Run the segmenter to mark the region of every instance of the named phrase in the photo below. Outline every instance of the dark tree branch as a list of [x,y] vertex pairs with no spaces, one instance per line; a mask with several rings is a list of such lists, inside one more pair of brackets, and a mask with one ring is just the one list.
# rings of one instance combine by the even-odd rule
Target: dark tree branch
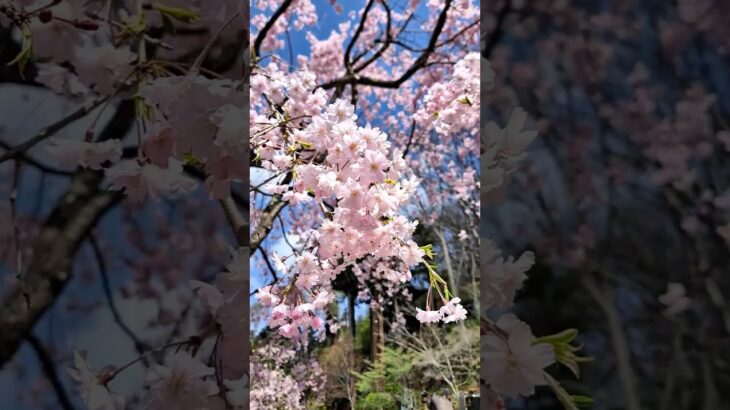
[[101,173],[83,170],[79,172],[71,179],[68,189],[37,235],[32,246],[32,256],[26,272],[23,273],[16,288],[4,301],[0,310],[0,366],[12,358],[20,344],[46,310],[51,307],[71,277],[72,262],[80,244],[96,221],[109,209],[122,198],[121,193],[100,191],[98,187],[102,177]]
[[368,14],[371,8],[374,3],[374,0],[369,0],[365,8],[362,16],[358,26],[351,40],[346,48],[344,55],[344,62],[346,70],[350,71],[351,65],[351,59],[350,55],[354,46],[358,39],[363,29],[367,19]]
[[381,80],[349,73],[342,77],[323,84],[319,86],[325,89],[340,88],[348,84],[355,84],[394,89],[398,88],[419,70],[426,66],[429,58],[435,50],[438,40],[446,21],[447,15],[453,0],[445,0],[445,5],[439,16],[429,41],[428,45],[424,51],[418,58],[399,78],[391,80]]
[[467,31],[475,27],[480,23],[480,19],[475,21],[469,24],[460,30],[454,35],[448,39],[438,44],[437,43],[437,47],[441,47],[450,43],[454,41],[459,37],[465,33]]
[[276,216],[279,222],[281,231],[282,231],[282,235],[284,239],[287,244],[294,252],[296,248],[291,244],[286,233],[285,227],[282,218],[280,214]]
[[[43,224],[32,245],[32,257],[26,271],[21,274],[18,286],[4,299],[0,311],[0,369],[13,357],[22,342],[32,330],[35,324],[53,304],[71,278],[71,270],[74,258],[80,245],[101,216],[123,198],[123,194],[117,191],[113,192],[100,190],[99,185],[103,177],[102,173],[86,170],[79,170],[73,175],[65,192],[54,209]],[[133,106],[120,104],[113,117],[101,133],[101,139],[121,138],[126,135],[134,120],[134,116],[129,116],[128,110],[133,110]],[[118,121],[124,117],[128,121]]]
[[105,96],[96,99],[89,104],[83,106],[64,118],[46,127],[40,132],[28,140],[10,149],[0,157],[0,163],[10,159],[16,158],[37,144],[54,135],[59,131],[74,122],[86,116],[92,111],[106,102],[110,96]]
[[279,18],[283,15],[288,7],[292,4],[292,0],[285,0],[272,16],[266,23],[262,29],[258,34],[254,42],[254,48],[253,50],[255,59],[260,59],[260,49],[263,42],[266,36],[271,29]]
[[416,126],[416,122],[417,121],[413,120],[409,137],[409,139],[403,152],[403,158],[405,158],[409,152],[410,148],[412,144],[414,135],[415,133]]
[[485,59],[490,57],[494,49],[501,39],[504,33],[504,25],[511,10],[511,0],[505,0],[503,7],[499,11],[497,17],[497,22],[494,30],[487,39],[482,50],[482,55]]
[[42,369],[46,377],[50,382],[58,399],[58,403],[63,410],[76,410],[65,390],[56,370],[56,366],[53,359],[42,343],[35,335],[31,333],[26,338],[33,349],[41,364]]
[[[375,43],[386,42],[390,41],[394,44],[397,44],[397,40],[394,40],[401,35],[415,15],[415,11],[410,13],[401,26],[397,33],[393,37],[391,35],[389,27],[392,21],[391,11],[385,0],[383,0],[382,3],[387,12],[387,16],[388,20],[386,23],[388,26],[388,31],[386,34],[386,40],[375,39]],[[362,50],[353,60],[353,64],[355,64],[368,53],[369,50]],[[419,52],[424,50],[418,50]]]
[[251,236],[251,250],[255,252],[272,229],[274,220],[278,214],[282,211],[287,204],[287,201],[283,200],[280,195],[275,195],[262,212],[260,217],[256,225],[256,228]]
[[248,221],[241,213],[236,202],[231,195],[219,201],[223,210],[236,238],[238,245],[242,247],[249,247],[249,225]]
[[[386,10],[387,15],[386,28],[385,39],[381,47],[367,60],[354,70],[357,72],[360,72],[371,64],[379,58],[388,49],[390,45],[393,40],[391,36],[391,26],[392,22],[391,11],[385,0],[382,0],[381,3]],[[358,59],[365,55],[361,54]]]
[[89,241],[92,247],[99,269],[102,280],[103,289],[106,297],[108,306],[112,312],[115,321],[122,330],[133,342],[137,351],[141,354],[145,352],[148,348],[126,324],[123,320],[119,311],[113,299],[112,291],[107,269],[105,259],[100,246],[93,233],[89,235]]
[[263,247],[259,247],[258,249],[262,254],[264,260],[275,282],[279,280],[278,276],[276,273],[276,271],[273,266],[272,266],[267,253],[266,252]]
[[[21,154],[16,157],[26,163],[32,166],[45,173],[54,175],[63,176],[70,176],[74,174],[73,172],[60,170],[61,169],[54,168],[44,164],[37,160],[31,157],[26,155]],[[12,146],[4,141],[0,141],[0,148],[7,150],[11,150]]]

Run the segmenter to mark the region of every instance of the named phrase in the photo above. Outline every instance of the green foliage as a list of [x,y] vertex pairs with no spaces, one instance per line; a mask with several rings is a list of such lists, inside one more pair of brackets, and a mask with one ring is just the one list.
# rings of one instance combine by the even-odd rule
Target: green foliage
[[362,373],[355,374],[358,380],[357,385],[357,391],[364,397],[358,401],[357,409],[389,409],[398,408],[400,399],[407,382],[407,377],[412,370],[415,356],[400,349],[386,347],[381,354],[379,360],[371,364],[371,369]]
[[[580,378],[580,371],[579,364],[593,360],[592,358],[579,356],[575,354],[583,346],[572,344],[578,335],[577,329],[568,329],[558,333],[534,339],[534,343],[546,343],[551,345],[555,353],[556,361],[570,370],[576,378]],[[593,402],[592,398],[585,396],[569,394],[561,385],[561,384],[546,372],[544,372],[545,378],[551,388],[563,406],[567,410],[577,410],[581,408],[586,408],[591,406]]]
[[578,335],[577,329],[568,329],[559,333],[541,337],[536,339],[534,343],[546,343],[551,345],[555,353],[556,361],[569,369],[574,374],[576,378],[580,378],[580,372],[579,363],[589,362],[593,358],[579,356],[574,353],[581,349],[581,345],[577,345],[571,344]]
[[361,319],[356,322],[356,336],[355,345],[356,351],[365,356],[369,356],[370,347],[372,343],[371,326],[370,322],[369,317],[364,317],[366,318]]
[[397,402],[391,393],[383,393],[373,392],[375,393],[370,393],[357,403],[357,410],[378,410],[393,409],[398,408]]
[[31,30],[29,24],[23,24],[19,26],[21,33],[21,51],[6,65],[11,66],[17,64],[21,78],[24,78],[25,67],[31,58],[33,53],[33,42]]

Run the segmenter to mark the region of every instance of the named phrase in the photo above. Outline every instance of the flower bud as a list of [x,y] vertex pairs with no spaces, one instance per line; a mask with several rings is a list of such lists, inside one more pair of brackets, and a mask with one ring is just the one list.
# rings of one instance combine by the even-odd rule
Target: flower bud
[[39,20],[43,23],[46,24],[52,21],[53,17],[53,13],[52,11],[48,9],[43,9],[45,10],[40,11],[38,15]]

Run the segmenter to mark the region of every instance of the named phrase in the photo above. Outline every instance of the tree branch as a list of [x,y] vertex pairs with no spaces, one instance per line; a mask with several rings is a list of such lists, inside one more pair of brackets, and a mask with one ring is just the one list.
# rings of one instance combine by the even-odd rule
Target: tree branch
[[[254,232],[251,236],[251,253],[255,252],[272,229],[274,221],[279,214],[287,204],[288,202],[282,199],[282,194],[276,194],[269,202],[262,212],[260,217],[256,225]],[[281,185],[286,185],[293,179],[293,175],[290,171],[284,178],[281,183]]]
[[398,78],[393,80],[385,80],[375,79],[354,74],[348,74],[341,78],[330,81],[319,86],[325,89],[329,89],[343,86],[349,84],[365,85],[379,87],[397,89],[420,69],[426,66],[428,59],[435,50],[438,40],[446,21],[447,15],[453,0],[445,0],[445,5],[438,18],[427,47],[414,63]]
[[219,201],[223,209],[236,238],[238,245],[242,247],[249,247],[249,223],[240,212],[237,205],[232,196],[229,196]]
[[62,383],[58,376],[55,364],[52,358],[39,339],[33,334],[29,334],[26,338],[36,354],[41,364],[42,369],[46,377],[50,382],[58,399],[58,402],[63,410],[74,410],[75,408],[66,392]]
[[[73,172],[65,171],[48,166],[33,158],[23,154],[19,154],[16,158],[32,166],[45,173],[61,176],[69,176],[73,175]],[[7,150],[13,149],[11,145],[3,141],[0,141],[0,148]]]
[[268,254],[266,252],[263,247],[259,247],[258,249],[262,254],[264,260],[273,278],[274,282],[277,282],[279,279],[277,273],[276,275],[276,271],[269,260]]
[[260,217],[256,224],[256,228],[251,236],[251,248],[252,252],[256,251],[273,227],[273,223],[276,217],[283,209],[287,205],[287,201],[283,200],[280,195],[275,195],[262,212]]
[[279,18],[283,15],[288,7],[292,4],[292,0],[285,0],[272,16],[266,23],[262,29],[258,34],[254,42],[254,48],[253,50],[255,59],[258,59],[260,56],[260,49],[263,42],[266,36],[271,29]]
[[507,17],[511,10],[511,0],[506,0],[503,6],[499,11],[497,17],[497,22],[494,30],[491,34],[486,41],[482,50],[482,56],[488,59],[491,54],[503,35],[504,31],[504,26]]
[[0,367],[10,360],[42,314],[52,305],[70,279],[73,258],[80,244],[96,221],[109,209],[123,197],[119,192],[100,191],[98,185],[102,177],[101,173],[83,170],[77,173],[71,180],[67,190],[60,200],[58,205],[48,218],[36,237],[32,247],[32,257],[27,270],[21,277],[18,285],[4,301],[0,310],[0,360]]
[[[103,173],[86,170],[79,170],[73,175],[65,192],[41,228],[32,245],[32,257],[27,270],[21,276],[17,287],[5,298],[0,309],[0,366],[1,369],[14,355],[20,345],[46,310],[51,307],[70,279],[73,259],[82,241],[101,216],[123,198],[123,194],[117,191],[111,192],[99,190],[99,185],[103,177]],[[100,136],[100,140],[124,137],[134,122],[134,104],[119,104],[113,118],[106,125]]]
[[[381,47],[369,58],[358,67],[354,71],[359,72],[368,67],[372,63],[378,59],[389,47],[393,40],[391,36],[391,26],[392,22],[391,11],[387,4],[386,0],[382,0],[381,3],[386,10],[386,14],[387,18],[386,23],[386,36],[384,41]],[[356,62],[365,54],[361,54],[356,58],[354,62]]]
[[593,278],[589,275],[585,275],[582,280],[583,285],[602,310],[608,321],[612,344],[616,358],[620,382],[622,387],[624,399],[624,405],[627,410],[639,410],[641,409],[638,397],[635,390],[636,384],[633,370],[631,364],[631,353],[628,344],[626,334],[611,294],[606,291],[601,290]]
[[46,127],[36,135],[30,139],[10,149],[0,157],[0,163],[17,157],[44,140],[52,136],[70,124],[86,116],[92,111],[106,102],[111,96],[104,96],[96,99],[89,104],[81,107],[69,115],[58,121]]
[[355,44],[361,33],[364,28],[365,23],[367,19],[368,14],[371,8],[374,3],[374,0],[369,0],[365,8],[362,16],[358,26],[355,32],[348,45],[344,54],[344,62],[346,70],[350,71],[349,70],[351,67],[351,59],[350,55]]
[[111,311],[116,322],[125,334],[127,334],[134,344],[136,349],[139,353],[143,353],[148,348],[124,322],[118,309],[113,299],[112,291],[105,260],[99,244],[92,232],[89,236],[89,241],[92,247],[99,269],[102,279],[102,283],[107,303]]

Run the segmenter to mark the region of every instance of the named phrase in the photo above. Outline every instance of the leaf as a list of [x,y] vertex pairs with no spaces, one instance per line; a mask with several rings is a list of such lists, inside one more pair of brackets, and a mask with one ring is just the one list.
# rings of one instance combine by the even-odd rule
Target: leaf
[[564,343],[569,343],[575,339],[578,334],[578,330],[570,328],[556,334],[539,337],[535,341],[535,343],[547,343],[551,344]]
[[153,119],[153,114],[152,107],[148,105],[143,97],[136,95],[134,98],[135,108],[135,112],[138,117],[143,118],[149,120]]
[[569,369],[578,380],[580,377],[580,369],[576,361],[570,359],[563,356],[564,357],[556,357],[556,360],[563,365]]
[[435,254],[433,251],[433,246],[432,244],[428,244],[426,245],[420,246],[419,249],[423,251],[425,255],[426,256],[432,260]]
[[21,51],[6,65],[11,66],[17,64],[20,72],[21,78],[24,78],[24,74],[25,68],[28,62],[32,56],[32,34],[30,28],[26,23],[20,27],[22,36],[21,45]]
[[187,153],[183,155],[183,159],[184,163],[189,165],[196,166],[201,166],[202,162],[196,157],[191,153]]
[[464,97],[456,101],[462,104],[469,105],[467,106],[471,106],[473,105],[468,96],[464,96]]
[[142,14],[133,19],[125,25],[125,29],[134,34],[140,34],[144,32],[147,26],[146,17]]
[[593,399],[587,396],[575,395],[571,395],[571,398],[573,402],[577,407],[582,408],[589,407],[594,403]]
[[576,378],[580,379],[580,370],[579,363],[587,362],[593,359],[589,357],[580,357],[574,353],[582,348],[582,344],[575,345],[571,344],[578,335],[577,329],[567,329],[558,333],[537,338],[533,342],[533,344],[545,343],[551,345],[553,349],[556,361],[569,369]]
[[152,4],[152,8],[158,11],[163,17],[167,17],[184,23],[191,23],[195,22],[199,20],[199,16],[196,12],[182,8],[174,7],[167,6],[155,3],[156,4]]

